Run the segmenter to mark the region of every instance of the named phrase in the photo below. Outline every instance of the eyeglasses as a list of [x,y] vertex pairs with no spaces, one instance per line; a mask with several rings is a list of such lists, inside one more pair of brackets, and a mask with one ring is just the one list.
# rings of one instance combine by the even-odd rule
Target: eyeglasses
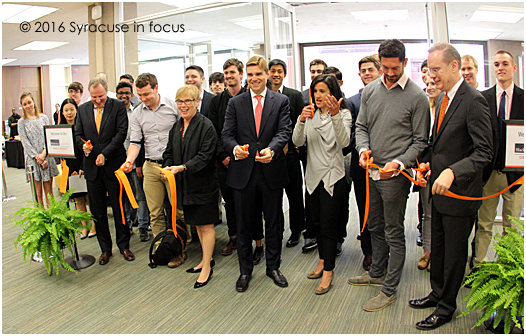
[[124,92],[120,91],[115,94],[122,95],[130,95],[133,93],[131,92]]
[[176,100],[176,103],[179,105],[185,104],[186,105],[190,105],[190,103],[195,101],[195,99],[189,99],[185,100]]
[[439,72],[450,64],[452,62],[450,62],[448,63],[442,67],[440,68],[429,68],[429,72],[436,75]]

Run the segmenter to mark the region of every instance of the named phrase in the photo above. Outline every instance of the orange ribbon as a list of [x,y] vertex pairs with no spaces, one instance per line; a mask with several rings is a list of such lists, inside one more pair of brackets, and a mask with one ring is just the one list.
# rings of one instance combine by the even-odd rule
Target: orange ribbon
[[120,194],[119,199],[120,207],[122,218],[122,222],[125,226],[126,225],[125,214],[124,215],[123,202],[123,185],[129,200],[133,208],[136,209],[139,207],[134,196],[133,192],[127,177],[124,172],[120,167],[119,169],[115,171],[115,174],[119,182],[120,188]]
[[[361,232],[364,230],[367,222],[369,211],[370,202],[369,197],[369,168],[376,168],[382,173],[397,171],[402,174],[416,185],[423,186],[421,182],[415,180],[408,174],[402,170],[390,168],[391,169],[382,169],[377,165],[370,162],[370,150],[365,150],[366,157],[366,161],[367,165],[366,170],[366,200],[365,209],[364,220]],[[511,188],[516,185],[524,185],[524,176],[521,176],[518,180],[513,183],[503,190],[495,194],[483,197],[474,197],[458,195],[448,190],[446,192],[444,195],[445,196],[458,199],[474,201],[483,200],[499,196]],[[411,168],[415,171],[422,172],[422,176],[425,171],[431,170],[428,168],[419,168]],[[417,159],[418,167],[419,166],[418,159]]]
[[80,139],[81,140],[85,143],[90,151],[93,150],[93,145],[89,142],[88,142],[85,140],[79,137]]
[[67,186],[69,174],[69,168],[66,164],[65,160],[63,158],[61,161],[62,173],[59,190],[61,193],[65,193],[67,189]]
[[177,220],[176,216],[177,212],[177,195],[175,178],[174,174],[170,171],[159,167],[154,167],[160,170],[166,177],[168,180],[170,187],[171,196],[172,210],[172,229],[176,238],[177,238],[176,220]]
[[[312,105],[311,89],[309,86],[309,106]],[[312,114],[311,118],[314,118],[314,113],[315,115],[314,108]]]

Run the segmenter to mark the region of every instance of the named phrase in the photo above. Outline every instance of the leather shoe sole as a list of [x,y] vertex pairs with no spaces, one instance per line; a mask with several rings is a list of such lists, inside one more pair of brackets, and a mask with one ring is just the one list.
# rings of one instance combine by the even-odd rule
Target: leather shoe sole
[[286,279],[283,275],[279,270],[274,270],[272,271],[268,271],[267,270],[266,275],[272,279],[277,286],[282,287],[287,287],[288,285],[288,283]]
[[427,297],[424,298],[416,299],[409,300],[409,306],[412,308],[419,309],[423,309],[427,308],[436,307],[437,306],[437,302],[432,301]]
[[251,281],[251,276],[249,275],[240,275],[236,283],[236,291],[239,292],[243,292],[247,290],[249,285],[250,279]]
[[440,317],[434,314],[432,314],[425,319],[421,321],[416,323],[416,328],[422,330],[432,330],[437,328],[451,321],[452,317],[446,318]]

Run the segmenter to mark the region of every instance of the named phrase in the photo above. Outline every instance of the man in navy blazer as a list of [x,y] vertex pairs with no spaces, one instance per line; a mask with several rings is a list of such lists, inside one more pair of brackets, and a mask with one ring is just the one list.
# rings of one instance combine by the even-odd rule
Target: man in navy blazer
[[487,103],[482,94],[470,85],[459,73],[461,62],[460,53],[449,43],[440,43],[429,49],[428,65],[430,77],[435,81],[437,88],[444,92],[438,97],[431,144],[427,155],[422,158],[422,162],[430,162],[430,179],[432,198],[431,268],[430,280],[432,291],[427,297],[410,300],[408,305],[417,309],[435,307],[434,313],[416,324],[417,329],[431,330],[451,321],[456,308],[456,297],[463,282],[468,252],[469,238],[477,212],[482,202],[455,199],[443,195],[449,190],[458,195],[482,197],[483,175],[484,167],[493,161],[493,135],[491,119]]
[[[75,133],[77,146],[82,149],[85,154],[83,165],[86,178],[91,212],[95,219],[98,241],[102,251],[99,261],[101,265],[107,264],[112,254],[112,242],[108,224],[107,209],[107,200],[108,196],[112,208],[116,231],[116,242],[118,247],[126,260],[131,261],[135,258],[129,247],[130,232],[128,228],[122,221],[122,216],[119,203],[120,195],[119,183],[114,173],[126,161],[126,152],[123,144],[126,138],[128,129],[128,118],[124,102],[119,100],[107,97],[108,86],[106,80],[101,78],[97,78],[90,81],[88,88],[92,100],[79,106],[76,121]],[[93,147],[91,151],[81,139],[89,141]],[[97,121],[100,117],[100,126],[97,128]]]
[[203,69],[199,66],[195,65],[191,65],[186,68],[185,73],[185,85],[194,85],[199,89],[200,93],[200,104],[198,108],[199,112],[205,116],[208,117],[210,102],[214,95],[206,91],[202,86],[205,81],[204,73]]
[[[259,56],[254,56],[247,61],[246,70],[249,90],[230,99],[226,112],[222,138],[224,148],[232,157],[227,175],[227,185],[234,189],[234,193],[237,227],[237,248],[241,274],[236,283],[236,290],[243,293],[248,287],[253,268],[252,243],[253,223],[257,223],[256,217],[262,214],[256,210],[262,208],[265,221],[266,255],[267,276],[273,279],[275,284],[281,287],[289,286],[287,280],[279,270],[283,235],[283,214],[282,205],[283,189],[289,181],[285,157],[283,150],[292,134],[289,100],[286,96],[267,90],[268,68],[266,60]],[[262,201],[261,207],[256,206],[257,199]]]

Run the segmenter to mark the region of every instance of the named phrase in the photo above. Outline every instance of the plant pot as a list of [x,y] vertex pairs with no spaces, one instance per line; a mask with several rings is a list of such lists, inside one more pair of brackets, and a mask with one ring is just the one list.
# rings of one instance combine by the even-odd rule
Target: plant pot
[[[495,329],[493,326],[494,322],[498,312],[494,312],[490,317],[490,318],[483,322],[484,325],[486,329],[494,333],[500,334],[504,334],[504,317],[506,314],[506,312],[500,322]],[[511,332],[513,334],[524,334],[524,330],[519,328],[515,326],[513,326]],[[522,324],[522,321],[523,317],[521,316],[517,316],[517,320]]]

